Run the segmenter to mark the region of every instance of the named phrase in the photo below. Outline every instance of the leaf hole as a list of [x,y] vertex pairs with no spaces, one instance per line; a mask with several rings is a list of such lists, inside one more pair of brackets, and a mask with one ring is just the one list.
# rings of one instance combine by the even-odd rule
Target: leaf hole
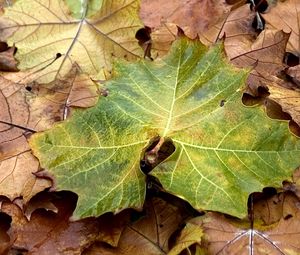
[[285,216],[284,219],[285,220],[287,220],[293,217],[291,214],[289,214]]
[[62,55],[61,53],[56,53],[56,59],[60,58]]
[[26,86],[25,89],[30,92],[32,91],[32,87],[30,86]]
[[146,174],[147,174],[155,167],[167,158],[175,151],[175,147],[171,139],[167,138],[162,138],[158,136],[157,136],[150,141],[149,145],[146,149],[142,158],[140,162],[140,167],[142,171]]

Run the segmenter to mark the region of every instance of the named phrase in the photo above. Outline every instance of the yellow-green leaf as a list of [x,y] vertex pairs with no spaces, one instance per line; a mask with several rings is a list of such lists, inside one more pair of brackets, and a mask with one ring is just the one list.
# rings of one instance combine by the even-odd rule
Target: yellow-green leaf
[[120,62],[115,65],[115,78],[107,83],[108,96],[100,99],[96,107],[83,112],[79,111],[68,121],[47,132],[35,135],[31,140],[31,145],[36,156],[40,159],[42,166],[50,171],[56,178],[58,188],[71,190],[80,195],[76,214],[80,216],[98,215],[108,211],[113,211],[130,206],[140,206],[143,201],[145,187],[144,176],[140,171],[139,162],[142,150],[150,139],[158,135],[171,138],[176,148],[175,152],[167,159],[156,167],[152,172],[160,181],[166,190],[187,200],[197,209],[215,210],[240,217],[247,215],[247,199],[249,194],[266,186],[280,186],[282,181],[289,178],[300,162],[300,140],[289,133],[287,122],[270,120],[261,107],[246,108],[241,102],[242,90],[248,71],[235,68],[228,63],[223,55],[223,46],[219,44],[209,50],[199,42],[183,38],[174,43],[168,56],[155,62],[141,61],[131,64]]
[[15,44],[18,49],[16,57],[20,62],[18,67],[22,70],[32,69],[39,72],[39,77],[38,81],[45,83],[49,82],[57,78],[61,78],[67,74],[75,62],[78,64],[82,71],[87,73],[96,79],[105,79],[108,72],[111,68],[111,62],[114,57],[124,58],[130,60],[135,59],[142,55],[142,51],[139,46],[135,38],[135,33],[142,25],[138,17],[138,12],[139,0],[101,0],[103,1],[73,0],[19,0],[11,7],[6,8],[5,13],[0,19],[0,41],[8,40],[9,45]]

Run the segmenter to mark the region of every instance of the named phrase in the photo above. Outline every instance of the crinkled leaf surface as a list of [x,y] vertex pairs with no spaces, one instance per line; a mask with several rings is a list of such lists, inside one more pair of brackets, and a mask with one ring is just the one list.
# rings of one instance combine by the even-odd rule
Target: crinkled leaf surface
[[286,122],[274,121],[266,117],[263,109],[258,107],[248,108],[244,107],[241,101],[243,83],[248,75],[246,71],[232,67],[224,58],[222,45],[218,45],[209,50],[199,42],[183,38],[174,43],[170,53],[165,59],[154,62],[141,61],[133,64],[117,63],[115,69],[117,77],[107,83],[109,95],[99,100],[97,106],[84,112],[77,111],[71,119],[49,131],[35,135],[30,141],[35,154],[40,160],[43,167],[51,171],[56,178],[58,188],[72,190],[79,195],[78,205],[75,214],[79,216],[97,215],[107,211],[112,211],[131,206],[140,206],[144,199],[145,182],[139,166],[142,148],[146,146],[149,139],[158,135],[171,138],[175,144],[176,150],[169,158],[155,168],[152,173],[157,177],[168,191],[186,199],[196,208],[201,209],[215,210],[242,217],[247,213],[247,199],[249,194],[266,186],[280,186],[283,179],[288,179],[299,163],[300,151],[300,141],[290,134]]
[[39,66],[39,81],[44,83],[49,82],[57,78],[61,78],[68,73],[75,61],[79,65],[82,71],[87,73],[96,78],[105,79],[105,72],[111,68],[111,61],[114,56],[129,59],[136,59],[142,52],[134,37],[136,30],[142,26],[138,16],[137,9],[139,4],[139,0],[113,0],[93,1],[81,0],[83,1],[71,0],[66,1],[56,0],[22,0],[17,2],[11,7],[7,8],[4,15],[0,20],[0,40],[7,40],[10,45],[15,44],[18,49],[16,57],[20,62],[18,67],[22,70],[34,68]]

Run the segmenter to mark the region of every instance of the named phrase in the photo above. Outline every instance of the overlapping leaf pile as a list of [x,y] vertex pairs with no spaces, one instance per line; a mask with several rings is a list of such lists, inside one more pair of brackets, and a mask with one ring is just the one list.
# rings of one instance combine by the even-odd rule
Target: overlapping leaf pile
[[0,68],[2,72],[0,78],[0,254],[137,254],[142,250],[146,254],[248,254],[250,249],[251,254],[296,254],[300,252],[299,233],[299,188],[298,173],[293,171],[300,165],[299,114],[299,39],[297,33],[300,8],[297,0],[277,1],[229,1],[232,5],[219,1],[142,1],[139,20],[139,0],[104,0],[76,1],[20,0],[16,1],[0,1]]

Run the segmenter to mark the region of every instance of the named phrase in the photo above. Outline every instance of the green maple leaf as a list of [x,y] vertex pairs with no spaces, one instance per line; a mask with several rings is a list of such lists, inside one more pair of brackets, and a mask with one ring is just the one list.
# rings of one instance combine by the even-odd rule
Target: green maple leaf
[[56,178],[57,188],[75,191],[79,196],[78,205],[74,214],[81,217],[101,214],[108,211],[115,211],[128,207],[138,207],[143,204],[145,193],[145,176],[141,173],[139,163],[142,152],[152,138],[158,135],[172,139],[176,148],[174,153],[151,172],[161,181],[166,190],[185,199],[198,209],[214,210],[241,217],[247,214],[247,199],[249,194],[255,191],[261,191],[264,186],[280,186],[283,179],[289,179],[292,172],[299,164],[300,150],[300,141],[289,133],[287,122],[270,120],[261,107],[246,108],[241,102],[242,88],[247,75],[247,71],[235,68],[228,63],[223,55],[223,46],[219,44],[209,50],[197,41],[182,38],[173,44],[171,51],[166,58],[154,62],[142,61],[130,64],[118,61],[115,66],[115,78],[107,83],[109,95],[100,99],[96,107],[83,111],[77,111],[72,118],[48,131],[34,135],[30,142],[35,155],[40,159],[42,166],[50,171]]

